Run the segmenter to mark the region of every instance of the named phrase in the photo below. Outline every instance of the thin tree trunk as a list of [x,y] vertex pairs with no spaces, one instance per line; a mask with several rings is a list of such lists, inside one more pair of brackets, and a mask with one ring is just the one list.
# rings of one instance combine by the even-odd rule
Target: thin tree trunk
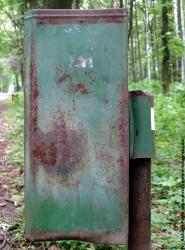
[[[178,64],[178,60],[175,55],[171,58],[172,60],[172,81],[174,82],[179,80],[179,73]],[[175,34],[178,38],[179,35],[178,30],[178,13],[177,0],[173,0],[173,8],[174,24],[174,30]]]
[[168,93],[169,89],[169,84],[170,80],[169,73],[169,67],[170,55],[169,44],[167,36],[167,34],[169,30],[169,21],[168,17],[169,13],[168,4],[169,4],[169,0],[162,0],[162,45],[163,49],[162,64],[162,83],[163,93],[166,94]]
[[133,1],[135,0],[131,0],[130,3],[130,14],[129,27],[128,38],[132,37],[131,36],[133,25]]
[[[156,36],[156,31],[155,18],[157,16],[153,15],[149,28],[150,28],[150,37],[151,53],[151,78],[153,79],[157,79],[157,75],[156,66],[157,64],[156,59],[157,61],[156,54],[156,49],[155,42],[156,44],[155,40],[156,40],[155,34]],[[151,2],[151,8],[155,8],[155,1],[153,0]]]
[[137,82],[139,78],[138,63],[139,55],[138,57],[137,42],[137,38],[134,34],[136,33],[134,31],[133,33],[133,44],[134,58],[134,65],[135,77],[135,81]]
[[80,8],[80,3],[81,1],[80,0],[76,0],[75,2],[76,4],[75,8],[78,9]]
[[20,66],[21,70],[21,75],[20,73],[21,77],[21,86],[23,90],[25,86],[24,84],[25,82],[25,78],[24,65],[25,65],[24,58],[21,58],[21,62]]
[[[182,38],[182,25],[181,10],[182,6],[181,5],[181,0],[177,0],[177,12],[178,28],[178,34],[179,38],[183,39]],[[178,61],[178,80],[181,81],[182,77],[181,78],[182,74],[182,60],[183,56],[179,58]]]
[[135,64],[134,49],[134,44],[133,35],[132,33],[130,38],[131,48],[131,65],[132,77],[132,81],[135,82],[136,82],[136,77],[135,68]]
[[142,80],[143,78],[142,68],[141,55],[141,48],[140,43],[139,28],[138,22],[137,9],[137,4],[135,1],[135,17],[136,27],[137,43],[138,53],[139,69],[139,75],[140,73],[139,79]]
[[[185,44],[185,17],[184,19],[185,11],[185,2],[182,1],[181,4],[182,4],[181,13],[182,30],[182,36],[183,44]],[[185,49],[182,57],[182,81],[184,82],[185,80]]]
[[151,55],[150,51],[149,36],[149,20],[148,7],[148,3],[147,1],[149,0],[145,0],[145,27],[146,43],[146,47],[147,63],[147,77],[150,82],[151,80],[151,68],[150,55],[151,57],[150,53]]
[[[155,47],[155,67],[156,75],[156,79],[160,80],[161,78],[161,67],[159,67],[160,63],[160,51],[159,46],[160,46],[157,41],[158,36],[159,35],[155,33],[155,43],[154,41]],[[158,17],[157,19],[156,15],[154,15],[154,30],[157,30],[159,26],[158,23]]]
[[110,8],[114,8],[114,0],[111,0],[110,3]]
[[[147,54],[147,33],[146,35],[147,31],[146,26],[145,15],[142,15],[143,19],[143,21],[142,19],[144,25],[142,25],[144,36],[143,38],[144,42],[144,47],[143,45],[144,49],[143,47],[144,54],[143,52],[144,62],[143,66],[144,68],[143,72],[143,77],[146,78],[147,76],[147,60],[146,62]],[[144,0],[143,3],[144,5]]]
[[15,73],[15,83],[16,91],[17,93],[20,89],[19,88],[19,77],[18,73]]
[[53,1],[49,0],[43,0],[43,6],[48,9],[71,9],[72,7],[73,0],[51,0]]

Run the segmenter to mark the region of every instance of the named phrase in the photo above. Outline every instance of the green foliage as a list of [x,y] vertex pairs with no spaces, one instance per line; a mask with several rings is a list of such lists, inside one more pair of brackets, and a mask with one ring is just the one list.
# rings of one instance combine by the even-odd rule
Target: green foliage
[[[18,98],[13,101],[9,104],[9,111],[7,115],[6,116],[8,121],[11,123],[12,131],[10,135],[10,137],[13,141],[14,142],[10,151],[8,159],[8,162],[12,164],[17,164],[23,167],[24,159],[24,153],[23,155],[24,149],[24,117],[23,98],[23,93],[20,92],[18,95]],[[22,167],[20,170],[22,171]]]
[[170,32],[166,33],[167,38],[169,39],[169,43],[171,54],[171,56],[175,56],[177,58],[181,58],[183,53],[184,53],[185,49],[185,45],[182,39],[176,36],[174,36],[173,32]]

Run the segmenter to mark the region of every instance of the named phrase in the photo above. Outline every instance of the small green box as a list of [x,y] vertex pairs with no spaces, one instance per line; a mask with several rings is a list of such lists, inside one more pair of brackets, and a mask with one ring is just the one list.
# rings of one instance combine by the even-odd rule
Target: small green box
[[154,148],[154,132],[155,128],[154,119],[154,107],[153,96],[147,93],[145,93],[141,91],[131,91],[130,94],[129,116],[130,140],[130,158],[132,159],[147,158],[153,158],[155,153]]

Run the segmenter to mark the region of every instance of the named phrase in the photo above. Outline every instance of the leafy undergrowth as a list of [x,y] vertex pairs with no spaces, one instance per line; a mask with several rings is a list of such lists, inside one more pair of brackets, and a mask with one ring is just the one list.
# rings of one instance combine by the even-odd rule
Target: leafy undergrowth
[[20,169],[21,173],[23,169],[22,169],[24,162],[24,153],[23,155],[24,149],[24,111],[23,98],[23,94],[21,91],[18,96],[14,101],[10,101],[8,105],[8,110],[6,113],[6,118],[7,122],[11,125],[12,131],[10,135],[10,140],[11,138],[14,142],[11,148],[11,150],[7,159],[8,163],[20,165]]
[[[145,81],[141,83],[132,83],[130,87],[131,90],[139,89],[148,92],[153,93],[155,100],[156,135],[156,158],[153,162],[152,169],[152,233],[153,249],[181,249],[180,244],[180,225],[181,191],[181,169],[180,164],[181,160],[180,156],[181,152],[181,141],[182,137],[185,137],[185,114],[184,110],[185,106],[185,88],[183,84],[176,83],[172,85],[168,96],[162,96],[159,82],[154,81],[150,84]],[[23,187],[22,179],[23,159],[23,97],[20,93],[18,100],[11,104],[8,112],[7,117],[14,129],[10,136],[15,142],[8,159],[13,164],[20,164],[20,178],[16,182],[22,187]],[[15,242],[19,243],[23,249],[51,249],[75,249],[115,249],[126,249],[123,247],[113,247],[106,245],[100,245],[85,243],[74,241],[50,242],[25,245],[24,236],[23,205],[22,205],[17,208],[16,223],[17,227],[14,231]],[[22,204],[23,202],[23,188],[19,188],[20,192],[13,195],[17,195],[16,199]]]

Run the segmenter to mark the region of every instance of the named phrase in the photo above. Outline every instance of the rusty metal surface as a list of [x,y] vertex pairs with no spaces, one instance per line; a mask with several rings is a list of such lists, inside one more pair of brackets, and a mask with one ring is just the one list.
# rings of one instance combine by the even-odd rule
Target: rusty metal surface
[[130,173],[129,182],[129,239],[128,250],[151,250],[151,159],[136,159],[134,160],[130,160],[129,168]]
[[39,24],[70,24],[75,23],[75,24],[79,23],[83,24],[94,23],[123,23],[127,22],[127,19],[128,13],[127,9],[116,9],[94,10],[50,10],[41,9],[37,10],[33,10],[25,15],[26,20],[27,19],[36,17],[38,25]]
[[[129,155],[128,120],[127,58],[127,23],[110,23],[104,20],[105,24],[100,21],[104,19],[104,11],[91,11],[79,12],[89,20],[86,16],[98,14],[100,19],[98,24],[77,25],[66,23],[66,15],[74,12],[52,11],[52,24],[57,17],[53,13],[60,15],[65,14],[60,25],[40,25],[37,16],[32,18],[26,18],[25,31],[26,76],[25,89],[25,196],[26,236],[28,240],[76,239],[102,243],[109,243],[126,244],[128,232],[128,159]],[[38,16],[50,13],[46,11],[37,11]],[[117,20],[115,15],[116,11],[112,11],[112,18]]]

